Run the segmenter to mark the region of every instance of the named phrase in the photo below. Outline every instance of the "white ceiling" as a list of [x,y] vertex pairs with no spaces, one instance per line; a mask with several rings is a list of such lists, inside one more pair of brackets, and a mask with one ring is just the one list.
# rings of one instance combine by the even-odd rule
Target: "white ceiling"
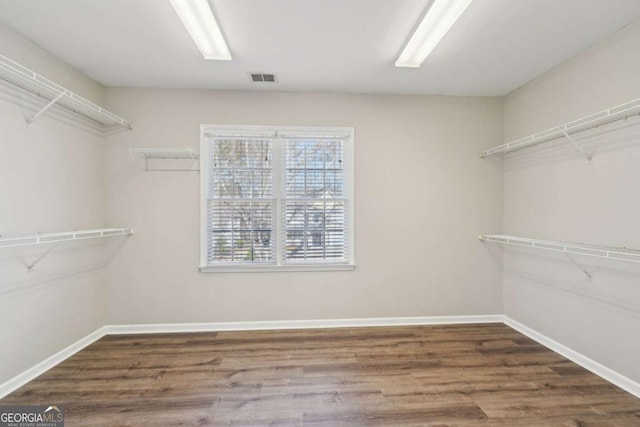
[[[475,0],[419,69],[395,68],[393,64],[430,0],[210,0],[233,56],[230,62],[204,61],[168,0],[0,0],[0,21],[106,86],[131,87],[209,88],[216,89],[467,95],[504,95],[640,17],[640,0]],[[279,82],[272,86],[250,82],[250,72],[276,73]]]

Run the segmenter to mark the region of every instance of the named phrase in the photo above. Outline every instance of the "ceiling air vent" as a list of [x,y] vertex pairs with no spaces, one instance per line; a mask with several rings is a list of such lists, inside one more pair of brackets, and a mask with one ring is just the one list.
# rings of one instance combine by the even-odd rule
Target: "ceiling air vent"
[[276,82],[276,78],[274,74],[255,73],[251,73],[251,78],[253,82],[261,82],[274,83]]

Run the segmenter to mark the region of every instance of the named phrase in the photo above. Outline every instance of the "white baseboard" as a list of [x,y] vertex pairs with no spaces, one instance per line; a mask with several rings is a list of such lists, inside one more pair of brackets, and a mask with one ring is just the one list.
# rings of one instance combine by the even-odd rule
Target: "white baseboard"
[[478,315],[476,316],[444,316],[422,317],[374,318],[350,319],[332,319],[272,321],[238,322],[188,323],[166,324],[111,325],[105,326],[105,334],[134,334],[157,333],[202,332],[233,331],[296,329],[327,328],[356,327],[427,325],[467,324],[474,323],[502,323],[502,315]]
[[507,325],[577,364],[606,380],[639,398],[640,398],[640,384],[625,376],[599,363],[568,347],[563,345],[552,339],[512,319],[507,316],[503,316],[503,322]]
[[0,399],[31,381],[84,348],[103,337],[105,334],[104,328],[100,328],[84,337],[60,351],[2,384],[0,384]]

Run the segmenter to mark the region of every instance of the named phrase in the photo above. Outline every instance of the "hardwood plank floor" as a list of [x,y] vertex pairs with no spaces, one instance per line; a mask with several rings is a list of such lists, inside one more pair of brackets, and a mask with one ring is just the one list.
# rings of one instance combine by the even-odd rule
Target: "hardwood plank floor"
[[109,336],[103,338],[3,399],[0,404],[64,405],[67,426],[201,426],[205,425],[262,426],[350,426],[371,425],[394,426],[640,426],[640,400],[502,324],[428,326],[173,334]]

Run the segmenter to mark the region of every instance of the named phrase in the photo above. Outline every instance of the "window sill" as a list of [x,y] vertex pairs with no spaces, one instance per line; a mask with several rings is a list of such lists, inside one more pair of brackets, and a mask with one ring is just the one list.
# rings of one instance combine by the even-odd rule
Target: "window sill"
[[351,271],[355,270],[355,264],[305,264],[303,265],[232,265],[210,266],[203,266],[198,269],[202,273],[239,273],[272,272],[301,272],[324,271]]

